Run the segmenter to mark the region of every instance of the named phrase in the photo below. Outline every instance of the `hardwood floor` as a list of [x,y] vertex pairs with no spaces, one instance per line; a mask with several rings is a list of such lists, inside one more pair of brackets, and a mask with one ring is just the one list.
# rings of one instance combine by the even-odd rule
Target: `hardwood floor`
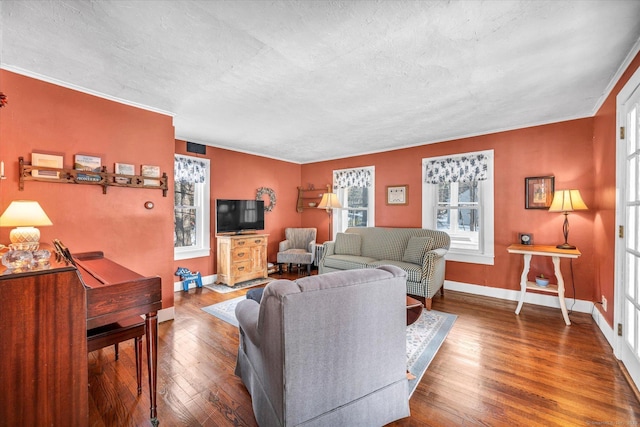
[[[514,314],[516,303],[446,290],[444,298],[434,297],[433,309],[458,315],[454,326],[426,372],[410,401],[411,417],[395,422],[391,426],[537,426],[634,425],[640,423],[640,404],[625,379],[608,343],[587,313],[571,314],[572,326],[565,326],[560,310],[525,304],[519,317]],[[233,375],[238,342],[238,332],[236,328],[201,310],[205,306],[242,295],[247,291],[221,294],[202,288],[175,294],[176,319],[159,325],[158,417],[161,426],[255,426],[250,397],[240,380]],[[90,426],[149,426],[149,403],[146,369],[143,376],[143,394],[137,396],[133,345],[132,341],[120,344],[120,360],[115,362],[112,347],[93,352],[89,357],[89,394]]]

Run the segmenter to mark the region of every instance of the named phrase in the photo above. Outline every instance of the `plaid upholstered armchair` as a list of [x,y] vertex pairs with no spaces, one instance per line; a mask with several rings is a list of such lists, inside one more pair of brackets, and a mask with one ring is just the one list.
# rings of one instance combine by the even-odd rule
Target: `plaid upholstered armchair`
[[282,264],[288,264],[289,272],[292,264],[301,265],[307,265],[307,273],[310,274],[315,255],[315,248],[317,228],[285,228],[285,240],[280,242],[277,257],[280,273],[282,272]]

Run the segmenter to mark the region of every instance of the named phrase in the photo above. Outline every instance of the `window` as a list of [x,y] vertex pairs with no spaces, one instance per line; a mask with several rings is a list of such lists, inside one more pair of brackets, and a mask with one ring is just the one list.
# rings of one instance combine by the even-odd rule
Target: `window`
[[447,232],[451,238],[451,247],[446,258],[450,260],[493,265],[494,252],[493,159],[493,150],[469,153],[452,156],[423,159],[423,228],[431,228]]
[[343,232],[350,227],[370,227],[375,225],[374,219],[375,205],[374,167],[364,167],[366,168],[347,169],[334,171],[333,186],[343,208],[334,212],[334,217],[335,224],[333,228],[335,235],[330,237],[334,240],[336,232]]
[[204,159],[186,156],[175,155],[174,183],[174,260],[210,256],[210,163],[208,159]]

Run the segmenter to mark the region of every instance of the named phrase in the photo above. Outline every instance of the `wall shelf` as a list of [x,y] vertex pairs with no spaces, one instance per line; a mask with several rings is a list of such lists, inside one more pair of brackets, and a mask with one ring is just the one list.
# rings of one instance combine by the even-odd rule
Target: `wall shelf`
[[[24,181],[33,181],[55,183],[98,185],[103,188],[103,194],[107,194],[107,190],[109,186],[118,187],[140,188],[151,189],[161,189],[165,198],[167,196],[168,186],[168,177],[165,171],[159,178],[136,175],[128,175],[106,172],[106,167],[103,167],[101,172],[89,172],[72,169],[56,168],[25,164],[23,157],[19,157],[19,190],[24,191]],[[42,177],[33,176],[32,171],[43,171],[56,172],[50,176]],[[126,178],[128,182],[116,182],[116,178]],[[145,185],[145,181],[153,181],[158,183],[155,185]],[[91,179],[82,179],[86,176],[90,176]]]
[[[316,209],[321,200],[324,193],[331,192],[331,186],[327,184],[324,188],[313,189],[298,187],[297,212],[302,212],[306,209]],[[315,206],[309,206],[309,203],[315,203]]]

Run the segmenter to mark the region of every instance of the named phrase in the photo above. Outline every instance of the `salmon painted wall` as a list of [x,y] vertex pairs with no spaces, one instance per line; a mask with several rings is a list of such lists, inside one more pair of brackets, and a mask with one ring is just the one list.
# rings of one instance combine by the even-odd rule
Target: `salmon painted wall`
[[[174,262],[174,272],[179,265],[188,268],[192,271],[199,271],[203,275],[210,275],[216,273],[215,202],[216,198],[239,199],[256,199],[257,188],[264,187],[273,189],[276,195],[276,204],[271,212],[265,212],[265,230],[259,232],[268,234],[268,262],[275,262],[279,242],[284,239],[284,228],[289,227],[299,227],[301,222],[301,214],[296,212],[297,188],[300,182],[301,165],[209,146],[206,155],[198,155],[186,152],[186,141],[175,140],[175,153],[210,159],[211,173],[211,256]],[[265,204],[270,203],[268,197],[264,196]]]
[[595,273],[595,297],[598,302],[603,294],[609,302],[607,313],[603,310],[601,306],[597,306],[609,324],[613,327],[614,315],[614,293],[615,247],[617,236],[615,211],[616,203],[616,97],[632,75],[640,66],[640,54],[637,54],[594,117],[594,175],[595,185],[598,189],[595,202],[598,208],[594,223]]
[[[9,104],[0,110],[0,160],[4,161],[7,179],[0,181],[0,211],[4,211],[11,201],[18,199],[37,200],[53,222],[53,226],[41,227],[41,241],[50,242],[57,237],[74,252],[102,250],[107,257],[143,275],[159,275],[163,281],[163,308],[173,306],[173,277],[172,264],[166,261],[173,259],[173,184],[167,198],[158,190],[110,187],[104,196],[101,186],[26,182],[24,191],[18,191],[18,157],[22,155],[29,164],[32,152],[64,155],[64,168],[73,168],[74,154],[98,155],[109,171],[113,171],[114,162],[132,163],[139,169],[142,164],[157,165],[171,176],[173,171],[174,131],[171,117],[114,102],[0,69],[0,89],[7,95]],[[0,228],[0,243],[9,244],[9,228]],[[154,201],[154,210],[146,210],[143,205],[145,201]]]
[[[375,211],[376,226],[401,227],[421,227],[422,215],[421,166],[422,158],[493,149],[495,157],[495,264],[491,266],[453,262],[447,262],[446,279],[458,282],[517,290],[523,262],[520,256],[508,254],[506,248],[517,241],[519,232],[533,233],[535,244],[558,244],[563,242],[562,227],[563,215],[541,210],[525,210],[524,205],[524,177],[554,175],[556,189],[579,189],[590,210],[570,214],[570,241],[580,249],[582,256],[574,262],[576,293],[578,299],[594,300],[594,252],[592,238],[594,215],[593,151],[592,146],[593,118],[582,119],[456,140],[381,153],[302,165],[302,182],[332,182],[332,170],[375,165],[376,206]],[[409,184],[408,206],[386,206],[385,201],[385,186],[399,184]],[[321,240],[328,236],[328,216],[304,212],[302,226],[316,226],[323,231]],[[534,257],[531,265],[532,277],[539,271],[552,276],[553,269],[549,258]],[[570,278],[569,263],[562,263],[563,276]],[[570,279],[566,279],[568,298],[574,295]]]

